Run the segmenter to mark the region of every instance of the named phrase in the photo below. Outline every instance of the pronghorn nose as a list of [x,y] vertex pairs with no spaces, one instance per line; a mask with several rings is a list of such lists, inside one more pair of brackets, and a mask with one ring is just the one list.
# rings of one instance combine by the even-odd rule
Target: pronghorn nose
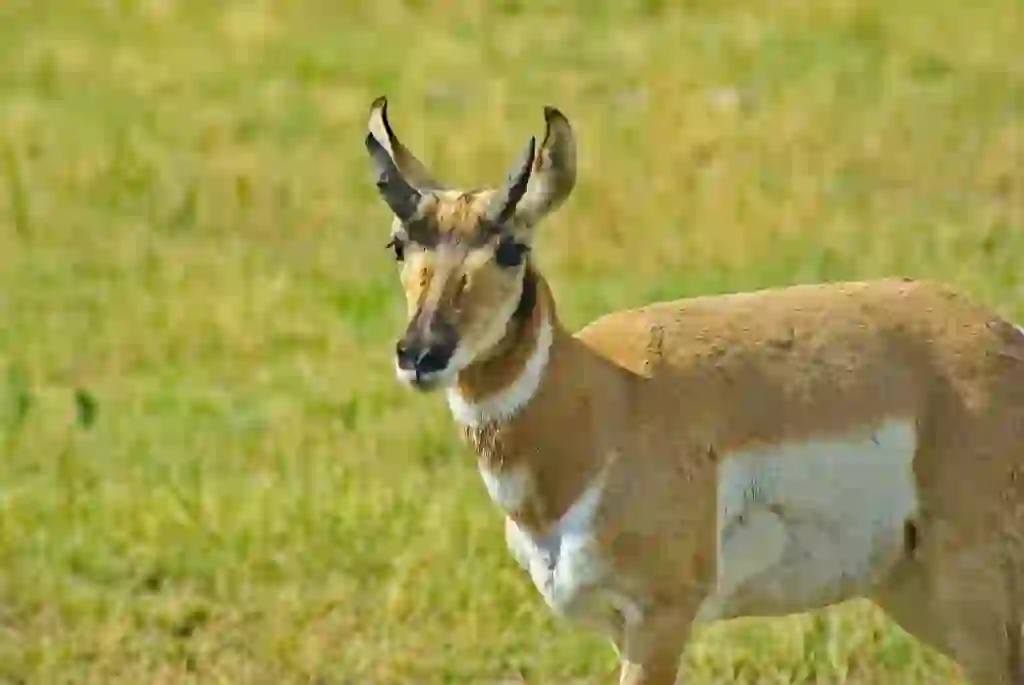
[[410,370],[414,369],[420,352],[416,347],[411,345],[405,340],[399,340],[396,345],[396,357],[399,367],[403,369]]
[[429,374],[444,370],[447,366],[454,350],[451,346],[445,344],[425,345],[416,344],[402,339],[396,345],[396,357],[399,368],[406,370],[413,370],[420,374]]
[[415,363],[415,367],[418,372],[422,374],[428,374],[444,370],[447,366],[451,356],[452,350],[436,346],[432,346],[422,351]]

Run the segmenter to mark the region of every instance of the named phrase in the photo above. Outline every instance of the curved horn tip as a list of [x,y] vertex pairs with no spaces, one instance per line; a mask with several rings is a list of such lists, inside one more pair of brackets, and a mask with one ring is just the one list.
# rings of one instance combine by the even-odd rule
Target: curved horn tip
[[561,120],[568,123],[567,117],[555,106],[548,105],[543,108],[544,117],[546,122],[550,123],[554,120]]
[[[386,95],[381,95],[372,102],[369,112],[368,123],[369,129],[379,135],[384,136],[390,149],[395,146],[395,136],[390,124],[387,111],[388,101]],[[393,154],[395,150],[389,149],[389,154]]]

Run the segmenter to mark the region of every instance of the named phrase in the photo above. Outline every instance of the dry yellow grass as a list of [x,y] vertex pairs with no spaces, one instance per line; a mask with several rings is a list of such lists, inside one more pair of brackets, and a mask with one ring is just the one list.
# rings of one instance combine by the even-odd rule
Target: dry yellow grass
[[[438,398],[415,397],[393,383],[389,356],[403,309],[385,237],[387,216],[372,187],[362,145],[366,109],[375,95],[390,95],[394,123],[411,146],[448,178],[469,184],[497,181],[528,135],[541,132],[541,106],[555,103],[570,116],[580,139],[580,181],[573,198],[543,229],[536,251],[569,323],[579,325],[607,310],[653,299],[810,281],[903,274],[944,279],[1024,321],[1024,11],[1017,0],[969,4],[950,0],[725,2],[423,2],[10,1],[0,11],[0,683],[491,683],[524,673],[531,684],[595,678],[614,667],[605,643],[552,619],[503,548],[501,525]],[[956,683],[955,671],[862,604],[819,615],[721,625],[700,633],[683,667],[690,683]]]

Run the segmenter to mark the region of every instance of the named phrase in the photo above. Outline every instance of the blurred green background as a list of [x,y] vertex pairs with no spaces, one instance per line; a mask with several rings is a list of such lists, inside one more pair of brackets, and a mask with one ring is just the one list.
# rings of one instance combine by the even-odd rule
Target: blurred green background
[[[580,179],[571,201],[542,226],[536,252],[569,325],[576,327],[608,310],[660,299],[819,280],[908,275],[949,281],[1019,321],[1024,318],[1024,6],[1019,0],[851,0],[669,3],[662,0],[278,2],[4,0],[0,16],[0,683],[494,683],[523,674],[529,683],[613,681],[614,653],[604,641],[554,619],[504,548],[501,517],[488,500],[440,397],[411,394],[393,381],[390,355],[403,318],[403,303],[386,241],[389,216],[373,190],[362,142],[371,99],[388,94],[393,125],[411,148],[448,180],[471,185],[498,181],[529,135],[543,133],[542,106],[554,103],[569,115],[579,139]],[[697,634],[683,664],[688,683],[958,683],[956,671],[860,602],[817,615],[717,625]]]

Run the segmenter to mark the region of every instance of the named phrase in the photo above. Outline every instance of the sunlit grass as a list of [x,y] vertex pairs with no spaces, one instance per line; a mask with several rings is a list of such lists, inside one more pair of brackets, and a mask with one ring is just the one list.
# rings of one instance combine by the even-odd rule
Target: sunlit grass
[[[555,103],[570,116],[580,141],[580,180],[573,199],[545,225],[536,251],[570,325],[647,300],[811,281],[901,274],[949,280],[1012,317],[1024,318],[1024,22],[1017,0],[973,4],[939,0],[784,2],[455,2],[73,2],[13,0],[0,9],[0,683],[489,683],[523,674],[533,684],[605,676],[615,664],[605,642],[553,619],[504,549],[501,526],[439,399],[410,395],[392,381],[389,355],[403,309],[386,242],[387,216],[370,183],[362,142],[367,106],[377,94],[389,94],[393,122],[410,146],[447,178],[468,184],[497,181],[529,135],[541,133],[541,106]],[[690,683],[954,683],[954,671],[864,604],[817,615],[715,626],[697,636],[683,666]]]

